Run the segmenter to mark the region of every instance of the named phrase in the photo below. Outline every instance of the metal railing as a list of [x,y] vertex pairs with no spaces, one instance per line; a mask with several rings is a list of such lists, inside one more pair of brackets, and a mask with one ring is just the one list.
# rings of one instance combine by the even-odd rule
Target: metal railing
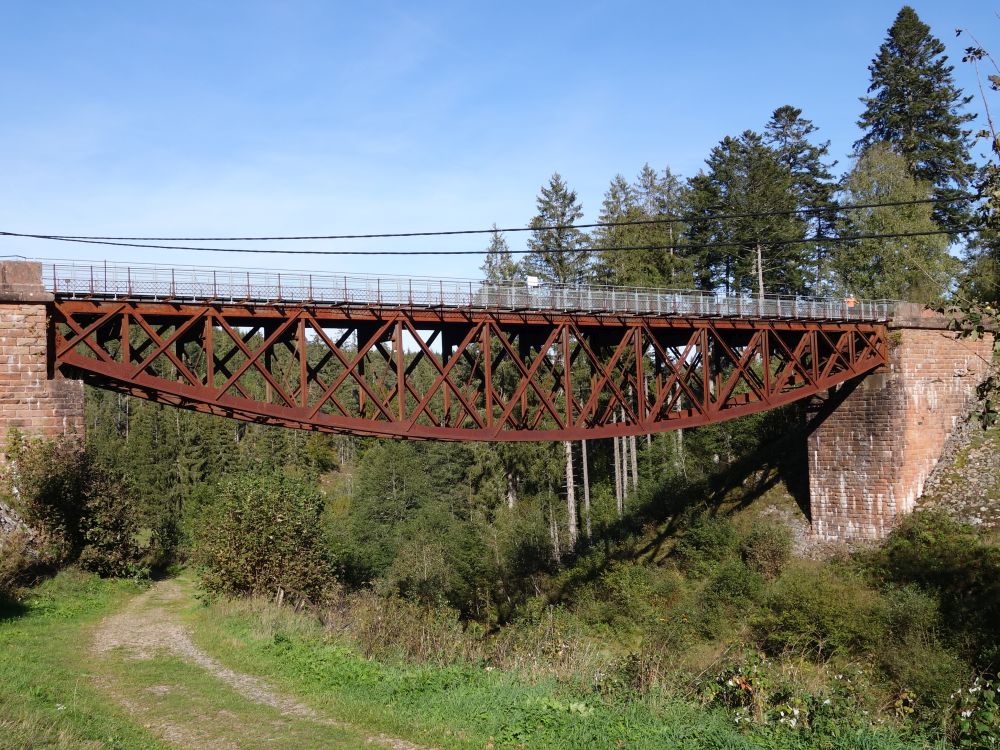
[[896,303],[886,300],[859,300],[779,295],[749,296],[727,296],[716,293],[685,290],[584,285],[576,286],[549,284],[530,285],[523,281],[497,282],[279,271],[160,266],[145,264],[50,262],[42,264],[45,288],[60,297],[192,302],[305,303],[319,305],[431,308],[465,308],[501,311],[547,311],[624,315],[885,321],[891,318]]

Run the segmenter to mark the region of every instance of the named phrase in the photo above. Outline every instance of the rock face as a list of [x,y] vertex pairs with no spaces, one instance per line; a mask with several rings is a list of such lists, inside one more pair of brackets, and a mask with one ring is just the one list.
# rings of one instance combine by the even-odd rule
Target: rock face
[[1000,529],[1000,436],[1000,423],[984,430],[977,420],[970,420],[962,425],[948,442],[939,465],[927,482],[924,493],[917,507],[941,509],[959,521],[987,529]]

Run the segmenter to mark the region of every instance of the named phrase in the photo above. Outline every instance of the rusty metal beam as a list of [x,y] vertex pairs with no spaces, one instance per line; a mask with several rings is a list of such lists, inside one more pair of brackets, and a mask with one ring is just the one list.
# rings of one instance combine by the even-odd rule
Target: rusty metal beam
[[[887,327],[865,322],[734,319],[480,311],[454,309],[360,308],[61,299],[56,297],[50,317],[56,368],[97,386],[180,407],[260,423],[317,431],[421,439],[464,440],[571,440],[652,433],[720,421],[772,408],[814,395],[887,363]],[[412,354],[403,350],[410,337],[415,341]],[[359,399],[343,399],[356,388]]]

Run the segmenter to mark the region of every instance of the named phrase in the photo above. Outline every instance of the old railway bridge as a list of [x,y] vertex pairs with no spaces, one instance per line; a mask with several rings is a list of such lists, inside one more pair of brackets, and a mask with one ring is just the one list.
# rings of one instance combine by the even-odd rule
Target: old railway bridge
[[721,421],[804,399],[826,398],[809,437],[811,509],[815,533],[835,539],[881,537],[912,504],[988,366],[989,342],[956,341],[941,319],[900,303],[772,296],[732,297],[673,290],[554,286],[137,265],[6,262],[0,266],[0,426],[43,435],[83,432],[82,382],[179,407],[266,424],[303,429],[402,438],[457,440],[576,440],[651,433]]

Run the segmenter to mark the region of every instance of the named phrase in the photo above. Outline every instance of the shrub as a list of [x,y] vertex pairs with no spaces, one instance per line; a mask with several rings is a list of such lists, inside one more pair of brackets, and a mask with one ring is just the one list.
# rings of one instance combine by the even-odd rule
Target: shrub
[[705,599],[712,604],[723,605],[733,605],[743,608],[750,604],[759,600],[763,591],[764,581],[759,573],[751,569],[740,560],[736,559],[720,565],[708,583],[705,590]]
[[749,568],[768,579],[773,579],[779,575],[789,560],[792,550],[792,541],[790,532],[784,525],[759,523],[754,525],[750,531],[744,538],[741,545],[742,558]]
[[217,501],[205,511],[201,527],[196,534],[195,558],[203,567],[201,580],[211,593],[276,595],[280,598],[286,595],[317,599],[331,577],[331,569],[323,551],[320,521],[323,507],[321,498],[315,490],[296,479],[247,473],[230,477],[219,485]]
[[755,629],[762,647],[771,654],[791,649],[820,658],[826,658],[834,654],[861,654],[882,644],[886,635],[885,607],[881,597],[856,576],[819,564],[800,563],[788,568],[782,576],[773,583],[765,598],[763,612],[756,618]]
[[710,516],[702,516],[694,522],[676,545],[675,551],[683,568],[694,575],[705,575],[720,561],[733,555],[738,547],[738,533],[729,521]]
[[148,573],[139,563],[142,554],[136,541],[139,526],[132,488],[124,478],[115,477],[105,470],[91,469],[86,484],[82,527],[84,544],[79,560],[82,567],[106,577],[111,576],[125,577],[143,575]]
[[24,531],[16,530],[6,534],[0,534],[0,602],[6,598],[13,598],[25,572],[30,568],[33,562],[29,549],[29,541],[28,536]]
[[12,501],[13,507],[29,526],[41,532],[47,543],[42,552],[44,557],[56,564],[64,563],[74,558],[83,546],[82,519],[84,490],[87,479],[87,457],[77,441],[69,439],[46,440],[29,439],[14,429],[9,435],[7,453],[9,462],[4,475],[5,488]]

